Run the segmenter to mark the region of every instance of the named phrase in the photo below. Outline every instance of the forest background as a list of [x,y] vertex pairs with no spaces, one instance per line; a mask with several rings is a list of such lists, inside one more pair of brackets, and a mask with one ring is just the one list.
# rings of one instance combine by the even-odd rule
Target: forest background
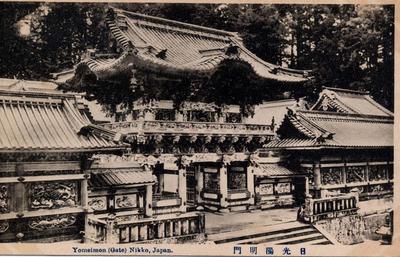
[[[394,5],[297,5],[275,4],[268,5],[246,4],[137,4],[119,3],[112,6],[122,9],[229,31],[236,31],[243,39],[245,46],[265,61],[295,69],[312,70],[313,79],[309,86],[313,92],[319,92],[322,86],[344,88],[369,91],[378,102],[393,111],[394,107]],[[1,34],[0,53],[0,77],[35,80],[47,80],[52,78],[51,73],[73,68],[80,60],[88,48],[101,50],[107,48],[108,42],[104,39],[107,32],[104,17],[108,4],[66,3],[4,3],[0,3]]]

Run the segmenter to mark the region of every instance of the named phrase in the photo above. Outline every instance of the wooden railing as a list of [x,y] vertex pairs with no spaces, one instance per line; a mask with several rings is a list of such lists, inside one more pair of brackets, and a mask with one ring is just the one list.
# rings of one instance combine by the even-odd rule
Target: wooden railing
[[191,134],[195,133],[208,134],[223,134],[246,135],[273,135],[273,130],[270,125],[249,124],[237,123],[200,122],[192,122],[162,121],[142,121],[144,122],[135,121],[131,122],[120,122],[100,124],[104,127],[122,133],[134,133],[134,134],[142,132],[151,133],[174,133]]
[[357,213],[358,209],[358,194],[351,193],[346,195],[319,199],[306,198],[305,203],[305,207],[303,215],[304,220],[312,223],[313,222],[325,219],[338,217],[352,214]]
[[204,235],[205,229],[205,216],[201,213],[186,213],[179,216],[164,217],[160,218],[150,218],[134,221],[126,221],[116,222],[115,219],[109,219],[105,221],[101,221],[91,218],[89,220],[88,224],[89,231],[85,231],[87,242],[103,243],[122,243],[143,242],[151,240],[157,240],[187,237],[185,238],[195,237],[198,235]]
[[204,214],[195,213],[195,214],[188,213],[180,216],[179,217],[163,218],[155,220],[142,221],[123,223],[118,224],[117,227],[119,238],[119,243],[140,242],[151,240],[170,238],[200,234],[204,233],[205,225],[205,218]]

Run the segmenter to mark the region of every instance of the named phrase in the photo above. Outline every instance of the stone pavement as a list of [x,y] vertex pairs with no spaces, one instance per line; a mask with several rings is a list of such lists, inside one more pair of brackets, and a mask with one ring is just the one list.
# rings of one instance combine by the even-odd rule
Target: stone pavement
[[293,208],[271,209],[263,211],[259,210],[248,212],[236,212],[220,214],[221,213],[214,213],[206,212],[205,216],[206,234],[211,235],[211,234],[222,233],[231,231],[235,231],[259,226],[265,226],[288,222],[296,220],[297,216],[297,207]]

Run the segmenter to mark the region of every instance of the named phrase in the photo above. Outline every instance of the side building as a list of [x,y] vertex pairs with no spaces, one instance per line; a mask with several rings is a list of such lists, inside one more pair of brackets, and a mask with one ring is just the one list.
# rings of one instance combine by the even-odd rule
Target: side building
[[[293,170],[297,170],[307,175],[308,182],[304,194],[313,199],[333,199],[337,197],[355,194],[360,201],[375,199],[380,199],[384,202],[393,201],[393,139],[394,115],[371,98],[368,93],[335,88],[325,88],[320,94],[318,101],[308,110],[290,109],[284,119],[281,126],[277,130],[278,139],[268,142],[261,151],[263,155],[272,155],[277,156],[289,167]],[[325,214],[355,207],[355,203],[344,201],[335,205],[321,200],[320,204],[311,206],[311,209],[307,210],[312,218],[318,219]]]
[[83,238],[89,212],[88,199],[88,182],[90,175],[88,171],[93,154],[120,154],[127,148],[126,144],[121,143],[116,133],[91,124],[91,116],[81,96],[74,94],[65,94],[54,89],[58,86],[53,83],[34,81],[24,81],[8,79],[0,79],[0,242],[16,242],[20,241],[39,242],[49,242],[71,240]]

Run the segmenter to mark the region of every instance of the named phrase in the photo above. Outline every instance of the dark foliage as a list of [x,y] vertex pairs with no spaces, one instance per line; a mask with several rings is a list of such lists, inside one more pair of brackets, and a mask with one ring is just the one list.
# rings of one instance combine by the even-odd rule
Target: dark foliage
[[[315,98],[322,86],[338,87],[370,91],[377,101],[393,111],[394,105],[394,5],[283,5],[223,4],[131,4],[121,3],[114,6],[132,11],[225,30],[236,31],[240,34],[246,47],[265,60],[280,65],[284,63],[293,68],[314,70],[315,79],[306,86],[306,90],[291,89],[296,96],[308,95]],[[0,45],[0,76],[5,77],[25,79],[47,79],[51,77],[50,73],[73,67],[81,61],[82,54],[89,48],[96,48],[99,52],[110,47],[104,19],[107,4],[61,3],[0,3],[2,41]],[[244,64],[236,63],[231,68],[222,66],[212,77],[205,87],[189,79],[176,83],[161,92],[157,89],[141,90],[142,86],[128,85],[129,78],[124,86],[132,91],[123,95],[118,92],[110,95],[111,85],[105,90],[85,88],[88,94],[115,107],[122,100],[127,101],[142,94],[146,98],[166,98],[166,94],[175,101],[177,106],[185,99],[195,99],[201,95],[205,99],[223,104],[236,103],[244,107],[260,102],[261,95],[265,100],[278,98],[281,93],[279,86],[246,79],[252,79],[253,75]],[[29,35],[21,35],[21,20],[26,20],[31,23]],[[152,78],[144,77],[140,81],[149,85]],[[219,81],[227,73],[227,78],[219,86],[215,81]]]

